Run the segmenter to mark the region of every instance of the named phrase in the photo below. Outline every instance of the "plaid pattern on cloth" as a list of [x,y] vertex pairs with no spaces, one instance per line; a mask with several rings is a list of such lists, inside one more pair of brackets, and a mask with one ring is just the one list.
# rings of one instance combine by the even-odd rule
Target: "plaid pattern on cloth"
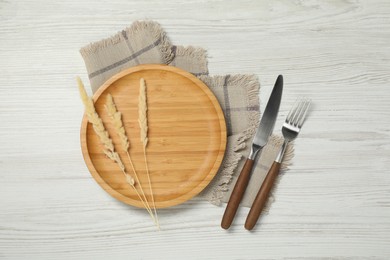
[[[206,51],[201,48],[191,46],[187,47],[173,45],[160,25],[153,21],[136,21],[129,27],[108,38],[88,45],[82,48],[80,52],[85,62],[93,93],[106,81],[114,75],[127,68],[141,64],[165,64],[178,67],[193,74],[203,81],[212,91],[217,98],[224,112],[227,126],[228,142],[224,159],[217,175],[197,198],[208,201],[218,206],[223,202],[227,202],[233,187],[244,163],[244,157],[248,156],[250,149],[250,143],[258,125],[260,116],[259,95],[259,83],[256,75],[241,75],[209,76]],[[263,151],[252,174],[252,177],[241,205],[250,207],[264,179],[276,156],[283,141],[280,136],[272,136]],[[281,167],[286,168],[293,156],[292,145],[289,145]],[[273,195],[269,201],[273,200]]]

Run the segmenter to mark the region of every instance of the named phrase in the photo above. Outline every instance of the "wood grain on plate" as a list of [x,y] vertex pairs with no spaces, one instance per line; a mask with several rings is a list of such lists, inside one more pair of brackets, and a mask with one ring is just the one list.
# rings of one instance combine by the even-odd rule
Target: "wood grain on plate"
[[[127,172],[134,176],[127,155],[121,148],[119,140],[104,108],[107,93],[112,95],[119,111],[121,112],[127,135],[130,141],[130,153],[144,191],[149,201],[151,200],[148,184],[138,121],[138,98],[140,78],[144,78],[147,86],[148,120],[149,132],[148,131],[149,143],[147,149],[147,157],[155,200],[156,207],[163,208],[179,204],[191,198],[204,189],[216,174],[222,161],[226,145],[226,129],[223,113],[216,98],[204,83],[189,73],[174,67],[161,65],[141,65],[121,72],[106,82],[94,95],[95,106],[114,142],[116,149],[126,166]],[[121,201],[134,206],[143,207],[142,203],[135,192],[125,181],[124,175],[116,164],[108,159],[102,152],[102,147],[92,127],[84,116],[82,123],[81,134],[82,150],[87,166],[95,180],[111,195]],[[140,184],[135,184],[138,189]]]

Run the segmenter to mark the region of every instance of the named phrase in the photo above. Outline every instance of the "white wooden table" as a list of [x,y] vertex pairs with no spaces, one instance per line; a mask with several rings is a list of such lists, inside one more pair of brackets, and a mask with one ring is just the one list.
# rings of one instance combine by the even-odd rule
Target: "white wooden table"
[[[0,0],[0,259],[282,259],[390,259],[390,63],[390,1],[378,1],[289,1],[222,1],[218,0],[196,1],[130,1],[126,0],[84,1],[12,1]],[[314,109],[296,143],[294,163],[282,179],[271,212],[261,220],[259,228],[250,233],[243,229],[243,225],[248,209],[241,209],[230,232],[219,227],[224,208],[213,206],[206,202],[192,201],[176,207],[159,211],[163,231],[157,232],[144,210],[138,210],[114,200],[97,185],[88,172],[80,152],[79,129],[83,110],[75,83],[75,76],[80,75],[86,80],[86,71],[78,49],[87,43],[109,36],[129,25],[133,20],[151,18],[161,23],[175,44],[198,45],[208,49],[210,74],[256,73],[262,82],[261,99],[264,105],[277,74],[284,74],[285,88],[276,131],[280,131],[281,122],[295,99],[305,95],[313,99]]]

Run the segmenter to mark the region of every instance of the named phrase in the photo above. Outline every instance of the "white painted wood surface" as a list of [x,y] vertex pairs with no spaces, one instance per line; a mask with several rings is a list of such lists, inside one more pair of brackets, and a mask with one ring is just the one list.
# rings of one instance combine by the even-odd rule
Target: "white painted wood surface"
[[[282,259],[390,259],[390,253],[390,48],[390,1],[361,1],[305,1],[222,1],[218,0],[196,1],[133,1],[122,0],[86,1],[0,1],[0,259]],[[135,19],[155,19],[163,25],[174,43],[199,45],[209,50],[211,74],[244,73],[257,73],[263,85],[261,95],[263,103],[268,97],[271,85],[279,72],[285,76],[285,90],[276,132],[294,100],[304,95],[314,99],[314,110],[296,144],[296,155],[292,167],[283,177],[270,213],[261,219],[259,227],[251,233],[242,228],[248,209],[241,209],[230,232],[219,227],[224,208],[213,206],[205,202],[193,201],[159,212],[163,231],[157,232],[145,212],[119,203],[102,191],[87,171],[80,151],[79,136],[82,108],[75,82],[75,74],[87,78],[83,62],[77,50],[87,43],[109,36],[127,26]]]

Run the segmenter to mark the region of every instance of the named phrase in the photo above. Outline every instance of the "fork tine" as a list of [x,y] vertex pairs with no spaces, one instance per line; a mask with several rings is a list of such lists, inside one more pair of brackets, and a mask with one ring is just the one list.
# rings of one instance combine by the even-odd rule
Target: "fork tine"
[[298,127],[301,128],[306,118],[307,113],[311,104],[311,100],[309,99],[307,99],[306,102],[306,104],[304,112],[301,117],[298,123]]
[[296,110],[294,114],[294,116],[291,122],[294,126],[297,126],[298,120],[299,122],[300,115],[301,115],[305,104],[305,100],[300,98],[299,103]]
[[292,118],[294,117],[296,110],[298,105],[299,99],[296,99],[296,100],[293,105],[288,114],[285,121],[286,123],[290,123]]

